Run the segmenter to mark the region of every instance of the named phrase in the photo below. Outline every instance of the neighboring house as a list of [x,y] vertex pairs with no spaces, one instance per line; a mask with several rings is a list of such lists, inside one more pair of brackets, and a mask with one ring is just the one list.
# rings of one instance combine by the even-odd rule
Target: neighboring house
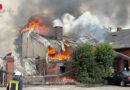
[[124,70],[130,71],[130,29],[125,29],[121,30],[123,29],[118,29],[117,32],[112,32],[106,36],[105,41],[112,45],[116,52],[116,56],[114,64],[115,70],[120,71],[126,71]]

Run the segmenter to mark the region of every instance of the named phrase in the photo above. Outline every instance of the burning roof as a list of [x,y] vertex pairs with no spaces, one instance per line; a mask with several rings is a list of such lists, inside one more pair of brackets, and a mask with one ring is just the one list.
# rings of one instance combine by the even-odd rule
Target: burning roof
[[[40,49],[41,52],[44,52],[44,55],[43,54],[42,57],[45,56],[48,52],[48,59],[51,60],[72,60],[71,55],[72,52],[74,47],[76,47],[76,42],[66,37],[65,38],[64,36],[62,41],[60,41],[56,39],[55,40],[53,39],[48,38],[40,35],[33,29],[28,31],[27,32],[29,33],[26,33],[27,37],[27,39],[29,38],[29,42],[27,45],[24,44],[25,43],[26,43],[26,41],[24,41],[23,43],[24,47],[23,45],[24,49],[25,48],[23,52],[24,52],[23,54],[27,55],[29,58],[31,57],[35,58],[38,55],[40,55],[41,57],[41,54],[36,54],[35,55],[33,54],[37,52],[41,53],[35,49],[34,51],[33,48],[36,46],[38,46],[39,46],[38,43],[37,45],[35,42],[39,42],[40,44],[40,46],[41,47],[37,47],[35,48]],[[41,51],[42,49],[43,46],[45,51]],[[33,42],[36,45],[35,46],[32,46],[33,45],[34,45]],[[29,53],[28,54],[27,54],[24,54],[26,53],[27,52]],[[29,50],[28,48],[29,46]],[[27,51],[25,50],[27,49]],[[24,35],[25,36],[25,33]],[[28,42],[28,41],[28,39],[27,41]],[[26,46],[28,46],[26,47],[25,46]],[[46,49],[48,50],[45,50]],[[28,56],[28,55],[29,54],[29,56]]]
[[[45,59],[46,56],[47,58],[46,54],[48,54],[48,59],[61,60],[66,60],[66,59],[70,60],[71,58],[70,56],[72,52],[72,48],[76,47],[76,43],[71,37],[71,39],[68,37],[63,37],[63,28],[60,26],[58,26],[52,27],[51,23],[53,22],[47,20],[47,19],[45,16],[45,18],[41,16],[35,16],[31,18],[28,25],[21,31],[22,35],[24,32],[29,32],[23,35],[23,55],[24,53],[23,57],[24,57],[28,56],[26,57],[32,58],[32,57],[34,58],[39,55],[41,57]],[[44,50],[40,49],[43,48],[44,48]],[[35,39],[35,41],[32,40]],[[35,45],[33,44],[34,42],[35,44]],[[47,21],[46,23],[46,19]],[[38,41],[39,43],[37,43]],[[40,45],[38,44],[40,43]],[[37,47],[38,46],[40,47]]]
[[35,39],[40,43],[47,47],[49,47],[53,48],[58,52],[62,51],[63,50],[64,51],[65,50],[64,45],[64,44],[69,47],[74,47],[72,48],[76,47],[76,42],[72,40],[68,39],[70,38],[65,37],[64,36],[62,41],[61,41],[50,39],[45,37],[38,34],[33,30],[30,34],[31,37]]
[[21,30],[21,34],[27,31],[32,29],[33,28],[38,34],[43,35],[47,35],[52,34],[50,32],[52,27],[52,23],[53,19],[50,17],[46,15],[41,14],[43,15],[39,15],[33,16],[31,17],[28,23],[28,25],[27,25]]

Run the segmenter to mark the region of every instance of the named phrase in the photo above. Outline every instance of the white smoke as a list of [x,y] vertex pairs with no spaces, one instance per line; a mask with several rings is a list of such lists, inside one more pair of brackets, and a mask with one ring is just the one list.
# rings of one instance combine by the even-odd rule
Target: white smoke
[[91,13],[87,11],[87,12],[84,13],[76,19],[75,17],[69,14],[68,13],[63,16],[60,22],[62,22],[63,28],[64,32],[63,30],[64,35],[70,35],[76,38],[78,43],[81,43],[88,42],[92,43],[94,39],[100,42],[103,42],[104,41],[104,37],[105,35],[108,31],[108,29],[102,26],[102,25],[99,19],[96,15],[92,15]]
[[[15,55],[22,51],[18,47],[22,44],[18,43],[21,41],[20,37],[20,30],[27,24],[30,17],[35,15],[38,14],[47,14],[56,17],[61,19],[62,20],[57,22],[61,23],[61,26],[63,23],[64,30],[64,34],[66,35],[77,36],[75,37],[80,39],[78,40],[84,42],[89,39],[85,39],[90,37],[94,38],[98,38],[98,40],[103,41],[102,37],[107,29],[102,26],[107,26],[107,27],[112,25],[115,26],[120,26],[124,27],[129,28],[130,20],[130,0],[0,0],[0,1],[3,5],[3,7],[6,11],[4,14],[0,15],[0,42],[1,40],[0,49],[0,56],[4,56],[6,54],[11,51],[15,53]],[[83,12],[88,11],[92,13],[85,13]],[[64,13],[65,15],[61,18],[61,17]],[[66,13],[71,13],[69,14],[65,14]]]
[[53,27],[59,26],[62,27],[63,26],[61,20],[59,19],[57,19],[53,21]]
[[[14,42],[17,36],[18,30],[18,28],[16,28],[16,24],[14,24],[13,20],[12,15],[16,15],[17,13],[17,7],[19,4],[18,5],[17,0],[0,0],[0,2],[3,6],[3,10],[5,11],[4,13],[0,13],[0,43],[1,41],[0,46],[0,57],[4,57],[7,53],[12,52],[13,54],[17,54],[15,53],[16,45],[15,47]],[[14,3],[15,2],[17,3]]]

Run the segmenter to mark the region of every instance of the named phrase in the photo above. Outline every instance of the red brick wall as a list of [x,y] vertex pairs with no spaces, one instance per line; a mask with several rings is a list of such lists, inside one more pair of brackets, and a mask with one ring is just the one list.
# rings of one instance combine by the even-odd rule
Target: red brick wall
[[59,69],[58,64],[54,63],[48,63],[47,66],[47,75],[55,75],[59,74]]
[[121,64],[123,64],[124,60],[123,56],[122,59],[121,57],[118,61],[118,71],[121,71]]
[[[47,69],[46,74],[49,75],[58,75],[59,73],[59,69],[58,64],[54,63],[47,63]],[[57,78],[55,77],[48,77],[50,78],[46,78],[47,83],[48,82],[52,82],[56,81]]]
[[[60,66],[65,66],[65,70],[66,68],[65,72],[72,70],[72,63],[65,64],[63,63],[47,63],[46,67],[47,65],[46,74],[49,75],[57,75],[61,74],[60,70]],[[46,78],[46,82],[57,82],[57,79],[60,77],[48,77],[50,78]],[[72,78],[73,74],[72,73],[68,73],[70,74],[67,74],[67,76],[71,76]]]
[[[6,70],[7,72],[14,73],[14,57],[8,56],[6,58],[7,63],[6,68]],[[8,74],[7,75],[6,78],[7,76],[7,81],[5,82],[9,83],[9,81],[14,77]]]
[[[126,48],[122,49],[117,49],[116,51],[126,55],[130,57],[130,48]],[[130,68],[130,60],[126,59],[122,57],[119,59],[118,66],[119,64],[118,69],[120,72],[121,70],[120,71],[121,64],[123,64],[124,60],[128,60],[128,65]]]

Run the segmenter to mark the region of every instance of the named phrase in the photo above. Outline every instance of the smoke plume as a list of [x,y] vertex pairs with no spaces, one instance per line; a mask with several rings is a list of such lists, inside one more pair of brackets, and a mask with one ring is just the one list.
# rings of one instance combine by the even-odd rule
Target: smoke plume
[[[77,36],[82,37],[84,31],[86,33],[91,33],[88,31],[91,31],[92,37],[98,37],[99,39],[102,37],[94,36],[95,34],[93,33],[102,33],[103,30],[107,30],[102,26],[117,26],[126,27],[129,25],[130,21],[130,0],[5,0],[1,1],[0,3],[2,3],[5,10],[5,13],[0,16],[0,21],[1,19],[0,26],[0,31],[1,29],[0,38],[1,43],[0,46],[0,56],[2,56],[11,51],[16,52],[21,52],[20,45],[21,45],[20,40],[21,42],[20,35],[20,30],[27,24],[30,17],[35,15],[38,14],[45,14],[50,15],[56,18],[59,18],[59,21],[62,21],[64,27],[66,31],[63,33],[67,34],[69,31],[70,33],[69,34],[77,34]],[[91,13],[86,13],[86,11],[90,12]],[[82,24],[78,23],[82,21]],[[72,29],[70,31],[70,25]],[[72,22],[74,24],[71,26]],[[85,17],[84,18],[84,19],[81,18]],[[68,13],[70,14],[65,14]]]
[[[111,24],[115,26],[124,26],[128,24],[130,9],[130,0],[36,0],[23,0],[19,1],[16,1],[20,3],[18,8],[19,8],[17,16],[15,16],[15,19],[17,23],[25,24],[25,20],[27,23],[28,18],[33,15],[41,13],[48,14],[59,18],[60,17],[64,14],[67,13],[69,13],[74,16],[77,17],[84,13],[84,12],[89,11],[101,18],[99,19],[105,18],[105,20],[109,18],[110,22],[112,22],[108,24]],[[105,22],[107,21],[102,21]]]
[[104,36],[109,32],[108,28],[106,28],[102,26],[100,21],[98,17],[94,15],[93,15],[89,12],[87,11],[77,18],[76,18],[73,16],[69,14],[65,14],[60,21],[59,19],[54,20],[54,24],[58,25],[58,24],[62,25],[58,22],[62,22],[63,30],[63,34],[66,36],[70,36],[75,38],[78,44],[79,43],[83,43],[88,42],[92,44],[94,41],[95,43],[94,39],[99,42],[103,42],[104,40]]

